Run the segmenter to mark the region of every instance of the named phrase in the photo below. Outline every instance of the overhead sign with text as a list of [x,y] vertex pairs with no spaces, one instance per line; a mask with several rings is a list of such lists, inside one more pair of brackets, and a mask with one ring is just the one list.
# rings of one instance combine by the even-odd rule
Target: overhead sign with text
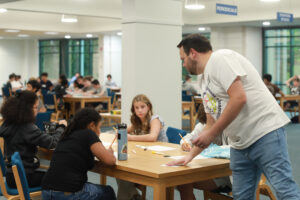
[[293,15],[294,14],[290,13],[277,12],[277,21],[284,22],[293,22]]
[[231,15],[235,15],[235,17],[238,13],[238,9],[237,6],[233,5],[221,4],[217,3],[216,6],[216,13],[218,14]]

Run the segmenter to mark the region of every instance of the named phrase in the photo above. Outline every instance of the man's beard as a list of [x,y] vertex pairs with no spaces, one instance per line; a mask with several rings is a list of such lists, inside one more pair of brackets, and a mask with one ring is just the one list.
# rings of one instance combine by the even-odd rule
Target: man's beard
[[190,68],[189,66],[188,70],[190,73],[190,74],[194,75],[198,75],[197,70],[197,61],[189,60],[191,61]]

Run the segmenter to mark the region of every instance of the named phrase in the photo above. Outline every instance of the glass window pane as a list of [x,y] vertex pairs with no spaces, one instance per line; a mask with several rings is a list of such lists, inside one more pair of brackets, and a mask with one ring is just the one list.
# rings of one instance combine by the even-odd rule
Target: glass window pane
[[279,37],[275,38],[271,37],[273,38],[266,38],[265,41],[265,46],[289,46],[290,44],[290,38],[288,37]]

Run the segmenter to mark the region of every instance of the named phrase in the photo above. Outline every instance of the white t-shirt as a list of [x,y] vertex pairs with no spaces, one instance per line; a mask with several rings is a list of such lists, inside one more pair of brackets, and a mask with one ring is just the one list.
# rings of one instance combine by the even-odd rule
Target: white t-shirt
[[236,52],[224,49],[213,52],[206,66],[203,74],[200,79],[200,85],[202,93],[205,110],[208,113],[216,120],[220,117],[229,100],[229,97],[227,91],[233,82],[237,77],[241,78],[245,92],[246,92],[247,101],[239,114],[226,128],[223,133],[223,137],[225,144],[229,144],[232,148],[239,149],[245,149],[262,137],[268,133],[285,125],[290,121],[267,88],[253,65],[245,58]]

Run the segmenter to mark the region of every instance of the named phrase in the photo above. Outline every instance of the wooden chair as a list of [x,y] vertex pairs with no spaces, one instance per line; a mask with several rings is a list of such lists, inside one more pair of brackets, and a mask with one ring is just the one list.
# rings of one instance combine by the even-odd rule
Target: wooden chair
[[266,179],[265,175],[262,174],[260,182],[259,181],[258,187],[256,191],[256,200],[259,200],[260,198],[260,194],[262,194],[269,197],[270,199],[271,200],[276,200],[276,197],[275,196],[268,185],[266,183]]
[[54,101],[54,106],[56,115],[55,120],[55,121],[59,121],[58,120],[60,117],[66,119],[70,118],[69,117],[68,109],[67,111],[65,108],[59,109],[58,106],[58,101],[56,95],[53,95]]
[[183,101],[182,104],[182,119],[190,120],[190,127],[189,127],[191,131],[192,131],[195,125],[196,120],[196,116],[197,116],[195,112],[195,105],[194,101]]
[[32,197],[41,196],[41,187],[31,188],[32,189],[30,190],[35,192],[30,192],[30,191],[27,180],[24,167],[22,161],[18,152],[16,152],[12,155],[11,160],[13,166],[12,167],[12,168],[19,195],[19,198],[22,200],[30,200],[31,198]]
[[107,95],[111,97],[111,110],[113,110],[115,106],[116,102],[116,96],[114,91],[113,91],[109,88],[107,88]]
[[233,197],[221,194],[208,191],[203,190],[205,191],[203,191],[204,200],[233,200]]

